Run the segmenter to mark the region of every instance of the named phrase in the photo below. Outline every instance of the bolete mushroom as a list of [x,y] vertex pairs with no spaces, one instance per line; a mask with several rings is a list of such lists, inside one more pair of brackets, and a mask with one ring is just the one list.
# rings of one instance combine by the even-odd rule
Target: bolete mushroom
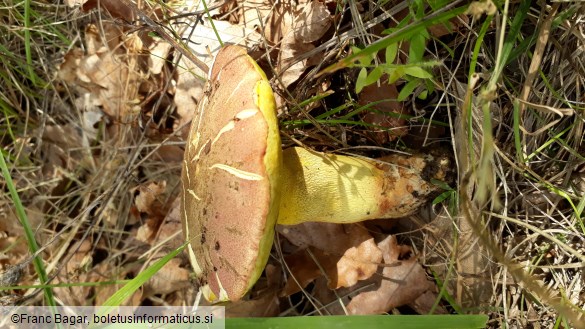
[[274,96],[265,74],[243,48],[231,45],[221,49],[217,55],[209,74],[208,87],[194,117],[187,142],[182,173],[182,191],[181,214],[184,236],[190,242],[187,247],[189,258],[205,298],[211,302],[237,300],[243,297],[262,273],[270,252],[276,223],[288,225],[309,221],[348,223],[370,219],[403,217],[414,212],[436,188],[429,182],[431,178],[445,179],[447,164],[430,156],[393,156],[386,158],[386,162],[362,158],[322,153],[295,147],[282,151],[277,122]]

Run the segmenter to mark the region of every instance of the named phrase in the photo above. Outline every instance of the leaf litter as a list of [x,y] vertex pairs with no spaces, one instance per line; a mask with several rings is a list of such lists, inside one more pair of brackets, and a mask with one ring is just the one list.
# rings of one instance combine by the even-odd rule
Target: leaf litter
[[[100,162],[100,152],[74,154],[93,144],[103,131],[100,126],[105,127],[111,140],[115,140],[127,125],[132,125],[131,135],[143,134],[153,141],[168,140],[172,136],[185,136],[186,127],[202,94],[207,73],[187,58],[173,51],[175,47],[161,38],[142,31],[132,31],[132,22],[102,20],[86,25],[83,43],[85,47],[74,48],[66,53],[58,71],[59,79],[68,86],[87,119],[81,135],[75,127],[64,125],[49,126],[46,130],[49,161],[46,166],[53,177],[60,167],[70,171],[77,165],[70,160]],[[342,225],[307,223],[296,227],[278,228],[289,247],[281,261],[271,261],[266,270],[266,277],[260,280],[247,299],[230,306],[227,313],[240,316],[274,316],[283,312],[283,301],[313,288],[312,293],[324,300],[332,296],[351,295],[351,300],[345,298],[347,312],[351,314],[371,314],[386,313],[399,306],[414,303],[422,297],[436,298],[435,288],[410,248],[398,244],[396,237],[386,232],[373,231],[362,225]],[[252,50],[260,49],[276,60],[273,73],[277,75],[283,89],[293,86],[312,67],[321,63],[326,53],[317,47],[324,37],[331,35],[336,20],[335,3],[326,1],[275,2],[263,0],[234,1],[213,10],[213,18],[204,17],[179,19],[169,25],[199,60],[209,66],[220,47],[215,34],[216,30],[224,42],[241,44]],[[140,183],[134,182],[127,192],[132,195],[131,219],[118,218],[113,203],[106,203],[112,214],[106,221],[111,228],[126,229],[129,235],[122,247],[131,249],[124,266],[119,267],[100,258],[97,251],[108,247],[105,242],[88,238],[79,245],[68,250],[69,261],[56,282],[100,282],[131,277],[147,265],[179,244],[180,224],[176,183],[162,179],[143,178]],[[383,84],[366,87],[359,99],[360,106],[385,101],[375,107],[378,112],[369,112],[362,117],[365,122],[388,129],[393,132],[366,131],[380,146],[408,133],[406,119],[389,119],[387,112],[406,113],[404,103],[386,100],[397,98],[396,86]],[[162,295],[170,300],[193,291],[188,268],[183,257],[171,261],[131,298],[130,303],[138,304],[147,299]],[[99,304],[118,288],[117,284],[103,287],[75,287],[56,290],[58,296],[71,305],[81,305],[91,298]],[[154,152],[162,162],[181,162],[181,150],[179,146],[163,145]],[[102,1],[111,15],[119,19],[138,16],[131,8],[118,5],[116,1]],[[163,122],[153,103],[163,96],[168,97],[168,123]],[[55,130],[76,140],[84,140],[83,144],[63,143],[57,136],[51,137]],[[202,9],[198,2],[188,1],[183,10],[187,12]],[[150,8],[150,17],[160,19],[161,8]],[[85,10],[98,8],[94,0],[83,4]],[[327,90],[332,84],[329,80],[321,83]],[[147,251],[166,242],[165,248]],[[331,314],[342,314],[343,310],[331,310]],[[80,2],[69,2],[70,6],[80,6]],[[299,55],[311,55],[299,60]],[[145,175],[138,170],[136,176]]]

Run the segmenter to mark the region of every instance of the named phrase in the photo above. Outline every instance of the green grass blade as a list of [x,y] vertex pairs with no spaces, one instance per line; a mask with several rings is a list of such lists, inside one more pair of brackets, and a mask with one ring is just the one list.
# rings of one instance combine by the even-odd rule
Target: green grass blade
[[139,289],[142,285],[158,272],[165,264],[181,252],[186,245],[182,245],[160,259],[140,273],[133,279],[106,300],[103,304],[98,313],[102,315],[108,314],[113,308],[120,306],[130,298],[135,291]]
[[[4,178],[14,204],[17,215],[25,232],[25,235],[31,254],[35,255],[39,248],[35,239],[33,230],[29,222],[21,200],[17,192],[4,157],[3,152],[0,152],[0,169]],[[36,255],[33,260],[34,266],[40,281],[42,285],[48,282],[48,278],[46,272],[43,262],[40,256]],[[51,287],[44,287],[45,300],[49,306],[56,306]]]

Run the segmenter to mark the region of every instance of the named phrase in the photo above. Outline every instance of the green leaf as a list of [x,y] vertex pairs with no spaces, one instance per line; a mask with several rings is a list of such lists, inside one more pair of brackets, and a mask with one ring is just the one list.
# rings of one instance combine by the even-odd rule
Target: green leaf
[[400,67],[396,68],[386,68],[386,70],[385,71],[388,76],[388,83],[390,84],[394,83],[399,79],[404,76],[404,69],[403,67]]
[[405,67],[404,72],[409,75],[415,77],[423,79],[429,79],[433,77],[432,74],[431,74],[422,68],[418,66],[413,66],[409,67]]
[[366,68],[362,68],[359,73],[356,82],[356,93],[359,94],[366,85],[367,72]]
[[[365,52],[366,56],[360,57],[358,60],[358,65],[364,67],[369,66],[371,63],[373,59],[374,53],[366,53]],[[352,47],[352,51],[354,55],[364,51],[363,50],[357,47],[353,46]]]
[[391,44],[386,48],[385,55],[385,59],[387,64],[390,64],[394,62],[396,58],[398,50],[398,44],[396,43],[392,44]]
[[397,98],[397,101],[404,101],[407,97],[411,95],[415,89],[419,84],[419,80],[412,80],[407,83],[402,89],[399,94]]
[[426,44],[426,40],[425,33],[417,33],[412,36],[410,40],[409,59],[409,63],[414,63],[422,61],[425,52]]
[[426,99],[428,96],[428,90],[424,90],[416,97],[422,100],[426,100]]
[[365,84],[366,86],[374,83],[379,80],[383,73],[383,71],[381,67],[379,66],[377,67],[375,67],[368,75],[365,80]]

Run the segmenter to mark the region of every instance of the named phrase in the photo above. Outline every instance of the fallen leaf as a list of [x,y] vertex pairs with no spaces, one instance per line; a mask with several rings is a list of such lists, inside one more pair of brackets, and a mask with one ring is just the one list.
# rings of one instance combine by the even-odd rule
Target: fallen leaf
[[362,118],[364,122],[372,124],[380,128],[373,128],[370,133],[371,137],[375,139],[378,144],[382,145],[408,133],[407,120],[403,117],[398,117],[402,114],[409,114],[409,110],[405,108],[403,103],[394,100],[398,97],[398,92],[395,84],[389,84],[384,82],[387,78],[384,74],[380,80],[380,85],[375,83],[365,87],[359,95],[358,103],[362,106],[370,105],[372,111],[368,111]]
[[165,192],[166,186],[166,181],[159,182],[150,182],[146,184],[140,186],[136,188],[137,194],[134,201],[138,211],[149,214],[159,213],[162,206],[161,201],[157,199]]
[[238,13],[240,25],[242,25],[246,28],[251,30],[255,30],[261,26],[265,25],[265,21],[269,14],[271,10],[272,6],[272,1],[268,0],[246,0],[242,1],[238,1]]
[[280,79],[285,87],[289,86],[300,78],[300,77],[305,71],[308,66],[310,66],[309,59],[297,60],[300,56],[313,50],[315,46],[309,43],[308,44],[297,41],[291,33],[283,39],[281,51],[279,52],[278,70],[280,74]]
[[438,298],[438,293],[432,290],[428,290],[422,294],[412,302],[408,304],[413,310],[419,314],[431,314],[431,311],[433,311],[432,314],[448,314],[449,312],[440,304],[435,307],[435,303]]
[[92,268],[93,257],[92,259],[93,246],[90,238],[83,240],[80,244],[78,243],[73,244],[72,248],[70,248],[69,253],[73,252],[73,255],[67,256],[68,260],[65,267],[67,273],[74,273],[82,271],[85,271],[84,268]]
[[266,275],[265,286],[260,288],[260,291],[255,291],[262,285],[258,283],[255,286],[249,300],[242,299],[238,301],[229,303],[226,307],[226,317],[270,317],[277,316],[280,312],[280,303],[278,297],[278,289],[280,285],[282,277],[282,273],[281,268],[268,263],[265,270]]
[[[178,258],[173,258],[150,278],[145,285],[144,294],[146,296],[150,296],[158,294],[167,294],[187,287],[192,284],[189,281],[189,275],[190,271],[183,267],[181,267],[182,260]],[[157,261],[155,259],[151,262]]]
[[[315,249],[314,249],[309,253],[308,249],[304,249],[290,255],[285,256],[285,262],[290,270],[291,274],[282,290],[280,294],[281,297],[289,296],[300,291],[316,279],[324,275],[329,285],[333,281],[327,273],[327,269],[334,268],[336,263],[339,258]],[[325,272],[324,274],[321,269]]]
[[311,1],[304,7],[302,11],[295,20],[294,25],[294,35],[296,40],[305,43],[310,43],[319,40],[327,31],[331,25],[332,22],[331,15],[324,4],[322,2],[315,0],[316,1]]
[[[292,243],[298,246],[303,246],[301,250],[285,258],[292,273],[283,290],[283,295],[289,295],[298,291],[323,274],[328,278],[331,289],[354,286],[359,280],[366,280],[375,273],[382,259],[382,253],[376,245],[373,238],[362,226],[354,224],[346,225],[323,223],[304,223],[299,225],[289,226],[279,226],[278,230]],[[301,286],[297,286],[297,281]]]
[[160,243],[164,243],[166,247],[171,249],[175,249],[182,245],[183,241],[182,228],[182,224],[180,214],[180,199],[181,198],[177,197],[172,204],[163,221],[159,229],[155,239],[151,244],[156,245]]
[[92,105],[102,107],[103,112],[121,122],[125,122],[124,118],[131,114],[134,108],[132,104],[138,96],[139,77],[135,59],[127,53],[126,48],[119,46],[124,43],[124,33],[121,27],[111,22],[103,21],[100,27],[90,24],[85,30],[85,40],[87,52],[83,54],[79,49],[72,49],[64,58],[64,62],[60,65],[59,77],[75,89],[82,95],[86,94],[90,95]]
[[279,1],[275,3],[273,8],[270,12],[265,26],[264,35],[267,40],[272,44],[276,44],[293,29],[295,7],[291,1]]
[[135,207],[138,212],[146,214],[147,218],[144,224],[139,227],[135,237],[140,241],[150,243],[158,231],[163,221],[167,209],[161,200],[166,189],[166,181],[160,182],[152,182],[142,185],[135,189],[138,193],[135,198]]
[[61,178],[63,175],[63,171],[67,172],[71,172],[90,164],[93,160],[87,152],[81,151],[89,145],[83,145],[83,141],[88,141],[77,127],[72,124],[64,125],[49,125],[45,126],[42,132],[42,140],[41,149],[43,157],[42,171],[46,178]]
[[148,48],[149,58],[149,65],[148,65],[151,74],[161,74],[163,66],[167,64],[168,56],[170,52],[173,48],[173,46],[161,38],[157,38]]
[[383,269],[380,277],[376,277],[376,285],[368,291],[362,291],[356,296],[352,298],[351,302],[347,305],[347,309],[350,314],[381,314],[387,312],[393,308],[410,303],[414,301],[425,292],[433,287],[432,283],[427,280],[425,271],[417,261],[415,257],[403,260],[399,260],[401,256],[410,251],[408,247],[398,245],[396,237],[391,235],[386,238],[377,245],[383,251],[383,255],[385,266]]
[[322,59],[320,53],[314,53],[308,58],[299,61],[298,57],[311,51],[316,47],[311,42],[319,40],[328,29],[331,23],[331,19],[330,14],[325,5],[318,1],[310,1],[294,19],[292,31],[284,35],[278,62],[278,69],[282,83],[287,87],[294,82],[303,74],[307,67],[318,64]]

